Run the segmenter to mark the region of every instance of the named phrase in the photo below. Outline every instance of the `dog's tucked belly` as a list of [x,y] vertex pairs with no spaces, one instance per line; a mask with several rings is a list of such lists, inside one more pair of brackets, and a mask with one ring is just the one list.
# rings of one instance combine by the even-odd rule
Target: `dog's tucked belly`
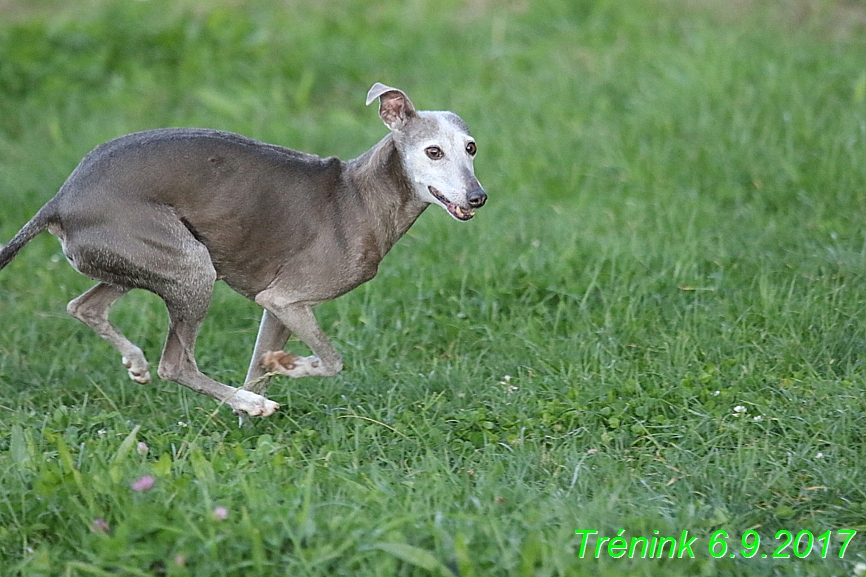
[[71,262],[84,273],[94,277],[93,270],[83,271],[75,256],[86,245],[87,254],[152,252],[170,259],[189,235],[206,247],[218,277],[242,295],[253,298],[278,278],[304,300],[321,302],[337,297],[373,277],[381,257],[357,239],[357,230],[345,231],[341,212],[358,208],[341,183],[342,163],[252,141],[236,135],[204,130],[181,136],[176,131],[166,130],[130,135],[99,147],[85,159],[61,190],[60,217],[77,231],[78,239],[62,238]]

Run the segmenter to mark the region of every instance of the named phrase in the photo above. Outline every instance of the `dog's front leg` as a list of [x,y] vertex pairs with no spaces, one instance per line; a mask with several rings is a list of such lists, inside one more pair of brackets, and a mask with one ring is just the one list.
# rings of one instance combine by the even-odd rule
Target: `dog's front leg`
[[266,376],[267,370],[261,361],[263,356],[267,353],[275,351],[281,351],[285,345],[291,333],[281,321],[266,309],[263,314],[244,388],[263,395],[267,390],[270,379]]
[[333,376],[343,368],[342,359],[319,326],[312,311],[311,305],[293,302],[269,289],[258,294],[254,300],[263,307],[290,332],[294,334],[312,350],[313,356],[303,357],[286,353],[281,350],[265,352],[260,358],[260,362],[266,370],[293,377],[316,376]]

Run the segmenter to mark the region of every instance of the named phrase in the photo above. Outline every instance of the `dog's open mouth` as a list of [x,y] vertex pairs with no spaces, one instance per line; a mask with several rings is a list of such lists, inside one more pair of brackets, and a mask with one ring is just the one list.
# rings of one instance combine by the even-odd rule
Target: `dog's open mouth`
[[453,217],[461,221],[467,221],[475,216],[475,210],[471,209],[464,210],[464,209],[445,198],[438,190],[431,186],[428,186],[428,189],[433,196],[440,202]]

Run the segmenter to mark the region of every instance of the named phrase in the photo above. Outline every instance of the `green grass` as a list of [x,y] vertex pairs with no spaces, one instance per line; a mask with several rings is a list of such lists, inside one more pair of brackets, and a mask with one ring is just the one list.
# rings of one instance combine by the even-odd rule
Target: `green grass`
[[[376,142],[386,130],[362,98],[374,80],[405,88],[419,108],[456,110],[470,125],[480,147],[475,168],[491,199],[470,224],[457,224],[441,210],[430,209],[384,261],[378,278],[316,312],[345,359],[347,370],[332,379],[276,380],[268,394],[284,408],[241,429],[229,411],[172,383],[133,384],[113,350],[63,311],[66,303],[92,284],[64,263],[57,241],[46,234],[29,245],[0,277],[0,575],[850,575],[866,558],[866,226],[866,5],[862,2],[691,2],[683,0],[404,3],[328,2],[91,1],[78,7],[42,0],[10,3],[0,28],[0,239],[8,240],[57,189],[82,156],[98,143],[127,132],[163,126],[209,126],[316,153],[351,158]],[[260,312],[220,284],[198,346],[198,363],[210,376],[237,385],[244,376]],[[696,535],[695,559],[592,559],[595,540],[582,560],[575,529],[615,535]],[[117,305],[112,317],[155,364],[166,328],[165,308],[152,294],[132,293]],[[858,529],[842,560],[834,539],[829,555],[772,560],[778,530],[822,532]],[[713,558],[706,549],[713,531],[727,530],[731,552],[748,529],[757,529],[769,558]],[[134,492],[129,485],[145,474],[156,478],[152,491]],[[108,532],[90,530],[96,518],[107,522]],[[227,519],[214,519],[215,507],[226,507]]]

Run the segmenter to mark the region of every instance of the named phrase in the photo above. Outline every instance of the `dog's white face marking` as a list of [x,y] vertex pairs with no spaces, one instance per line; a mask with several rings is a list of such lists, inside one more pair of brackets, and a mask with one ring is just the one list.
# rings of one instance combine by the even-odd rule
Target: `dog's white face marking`
[[406,170],[412,180],[417,195],[428,202],[440,205],[455,219],[465,221],[473,218],[476,209],[485,203],[486,196],[474,173],[474,159],[477,147],[464,122],[456,115],[450,112],[418,111],[417,116],[398,140]]
[[474,159],[476,152],[476,145],[464,121],[453,112],[417,111],[404,92],[377,82],[368,93],[366,101],[368,105],[378,98],[380,102],[379,111],[380,118],[391,131],[405,170],[418,198],[428,203],[441,205],[454,219],[465,221],[473,218],[475,210],[485,204],[487,196],[474,174]]

